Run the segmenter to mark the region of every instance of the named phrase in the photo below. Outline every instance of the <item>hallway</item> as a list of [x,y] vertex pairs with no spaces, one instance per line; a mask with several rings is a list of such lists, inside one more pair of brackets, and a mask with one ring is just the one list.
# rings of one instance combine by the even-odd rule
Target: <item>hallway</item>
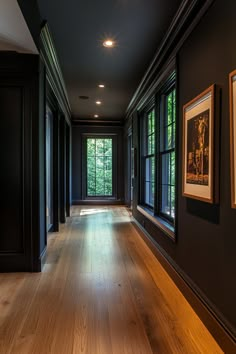
[[124,207],[87,207],[81,206],[72,208],[71,216],[66,225],[61,226],[61,233],[54,233],[49,236],[46,263],[42,273],[30,273],[0,274],[0,354],[12,353],[23,354],[43,353],[68,354],[72,353],[103,354],[117,354],[184,353],[188,354],[197,353],[216,354],[222,351],[144,242],[131,222],[129,214]]

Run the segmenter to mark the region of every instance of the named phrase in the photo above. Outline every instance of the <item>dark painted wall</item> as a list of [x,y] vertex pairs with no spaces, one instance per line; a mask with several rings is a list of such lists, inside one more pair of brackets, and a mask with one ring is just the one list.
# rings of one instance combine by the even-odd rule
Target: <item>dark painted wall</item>
[[1,178],[0,176],[1,213],[0,262],[0,271],[36,271],[41,269],[40,256],[45,246],[45,202],[44,157],[44,97],[43,93],[44,81],[44,71],[42,66],[39,67],[40,61],[39,56],[0,52],[0,123],[1,127],[0,152]]
[[123,168],[124,164],[123,157],[123,128],[121,127],[97,126],[97,127],[77,125],[72,127],[72,203],[76,203],[82,199],[82,177],[81,179],[82,171],[82,140],[83,134],[116,134],[117,136],[117,193],[117,201],[122,202],[124,201],[124,181]]
[[[236,210],[231,209],[230,190],[229,101],[228,75],[236,66],[236,55],[235,46],[236,24],[235,18],[236,8],[236,2],[216,0],[183,45],[177,56],[178,68],[178,114],[179,118],[178,133],[178,153],[179,157],[178,168],[178,203],[177,226],[177,242],[174,243],[140,213],[136,209],[138,194],[138,179],[135,180],[134,215],[141,224],[145,223],[145,228],[167,255],[175,267],[183,274],[185,278],[196,290],[208,304],[221,321],[235,334],[236,320],[236,308],[235,304],[236,294]],[[181,183],[182,179],[182,109],[183,105],[214,83],[220,85],[222,94],[221,103],[220,154],[220,205],[216,206],[182,197]],[[138,147],[138,126],[137,117],[133,116],[134,146]]]

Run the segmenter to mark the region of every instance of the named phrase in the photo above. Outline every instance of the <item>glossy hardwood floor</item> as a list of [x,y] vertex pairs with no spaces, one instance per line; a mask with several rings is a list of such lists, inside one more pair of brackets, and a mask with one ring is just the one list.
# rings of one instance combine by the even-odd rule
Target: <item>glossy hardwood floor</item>
[[68,354],[72,353],[103,354],[117,354],[184,353],[188,354],[197,353],[216,354],[222,352],[212,337],[159,263],[153,255],[130,222],[129,214],[124,207],[74,207],[67,225],[61,227],[61,232],[49,236],[48,254],[44,271],[40,274],[0,274],[0,354],[10,353],[23,354],[43,353]]

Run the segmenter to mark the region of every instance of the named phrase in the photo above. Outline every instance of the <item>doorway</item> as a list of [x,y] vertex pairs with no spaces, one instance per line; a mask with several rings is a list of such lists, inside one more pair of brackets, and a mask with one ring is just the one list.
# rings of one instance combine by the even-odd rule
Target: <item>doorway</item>
[[47,228],[47,232],[52,231],[53,225],[53,114],[49,107],[47,105],[46,110],[46,214]]

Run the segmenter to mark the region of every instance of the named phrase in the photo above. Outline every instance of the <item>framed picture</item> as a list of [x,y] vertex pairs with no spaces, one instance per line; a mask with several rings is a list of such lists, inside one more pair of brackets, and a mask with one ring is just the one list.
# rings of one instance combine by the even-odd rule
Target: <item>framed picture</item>
[[236,70],[229,74],[229,80],[230,102],[230,150],[231,170],[231,204],[233,208],[236,208]]
[[215,203],[218,199],[218,194],[215,187],[216,181],[215,177],[216,165],[215,152],[216,154],[215,143],[215,122],[215,110],[216,88],[214,84],[207,89],[183,107],[183,196],[211,203]]

